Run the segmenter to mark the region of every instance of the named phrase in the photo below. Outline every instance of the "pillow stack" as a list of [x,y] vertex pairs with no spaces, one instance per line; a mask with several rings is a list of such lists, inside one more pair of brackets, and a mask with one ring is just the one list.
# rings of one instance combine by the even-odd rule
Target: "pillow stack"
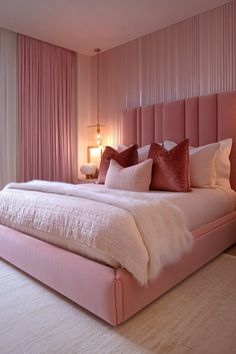
[[137,147],[139,147],[135,144],[129,147],[123,151],[121,152],[116,151],[116,150],[111,147],[107,146],[104,151],[101,160],[98,177],[98,183],[103,184],[105,183],[106,176],[110,163],[112,159],[116,161],[120,165],[125,168],[133,165],[137,164],[138,160],[138,156]]
[[101,160],[98,178],[98,183],[105,184],[109,188],[120,189],[134,191],[145,192],[150,189],[155,190],[178,192],[187,192],[191,190],[191,187],[198,188],[213,188],[217,185],[230,188],[230,162],[229,157],[232,145],[232,139],[229,138],[219,142],[206,145],[195,148],[190,146],[187,138],[179,144],[169,141],[164,141],[163,148],[161,144],[153,143],[140,148],[136,145],[132,145],[128,147],[124,145],[119,145],[117,150],[110,147],[106,147]]
[[[230,160],[229,158],[232,146],[232,139],[228,138],[219,142],[205,145],[196,148],[191,146],[189,147],[190,165],[190,177],[191,187],[199,187],[199,188],[220,186],[230,188]],[[170,141],[164,141],[164,146],[166,150],[170,150],[178,144]]]

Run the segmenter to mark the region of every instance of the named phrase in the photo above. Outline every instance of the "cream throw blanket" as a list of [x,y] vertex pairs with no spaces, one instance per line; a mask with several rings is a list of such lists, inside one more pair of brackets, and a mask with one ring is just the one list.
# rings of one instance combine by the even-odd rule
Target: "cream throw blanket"
[[135,278],[143,285],[158,275],[164,266],[176,262],[185,253],[191,249],[193,238],[191,233],[187,228],[184,216],[181,210],[167,201],[159,200],[155,201],[145,200],[145,193],[119,191],[91,185],[74,185],[56,182],[36,181],[25,183],[12,183],[6,186],[0,193],[0,223],[19,230],[21,224],[34,230],[38,230],[42,232],[55,234],[59,237],[69,238],[78,244],[85,245],[103,252],[111,257],[132,273]]

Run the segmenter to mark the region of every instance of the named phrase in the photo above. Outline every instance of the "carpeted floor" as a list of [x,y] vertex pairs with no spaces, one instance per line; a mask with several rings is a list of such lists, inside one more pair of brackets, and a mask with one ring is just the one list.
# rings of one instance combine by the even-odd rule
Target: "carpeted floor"
[[233,246],[226,250],[225,253],[235,256],[236,256],[236,245],[233,245]]
[[47,353],[64,354],[82,353],[94,354],[119,353],[196,354],[231,354],[236,353],[236,257],[228,254],[223,254],[170,291],[131,319],[117,328],[113,328],[22,273],[5,262],[0,261],[0,354],[32,354]]

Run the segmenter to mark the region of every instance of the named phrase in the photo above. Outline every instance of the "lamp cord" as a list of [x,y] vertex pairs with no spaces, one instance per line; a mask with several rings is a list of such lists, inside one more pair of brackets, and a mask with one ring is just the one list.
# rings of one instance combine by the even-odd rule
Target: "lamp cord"
[[96,60],[97,68],[97,126],[100,126],[100,119],[99,115],[100,111],[99,113],[100,108],[99,99],[100,99],[99,92],[99,54],[101,50],[102,49],[96,48],[94,50],[97,54]]

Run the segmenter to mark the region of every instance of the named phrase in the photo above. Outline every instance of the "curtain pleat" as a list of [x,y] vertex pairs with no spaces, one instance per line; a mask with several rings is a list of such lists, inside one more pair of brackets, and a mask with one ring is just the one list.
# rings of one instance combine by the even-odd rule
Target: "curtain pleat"
[[20,177],[21,181],[26,181],[34,179],[40,179],[56,181],[72,182],[76,182],[77,178],[77,144],[75,135],[73,131],[75,126],[76,118],[73,108],[73,97],[72,93],[73,87],[73,75],[74,52],[48,44],[22,35],[18,35],[18,59],[19,81],[19,118],[20,126],[19,130],[20,138]]
[[17,115],[18,111],[17,106],[17,34],[10,31],[0,29],[0,189],[4,187],[9,182],[17,180],[17,162],[18,140],[17,138],[18,134]]

